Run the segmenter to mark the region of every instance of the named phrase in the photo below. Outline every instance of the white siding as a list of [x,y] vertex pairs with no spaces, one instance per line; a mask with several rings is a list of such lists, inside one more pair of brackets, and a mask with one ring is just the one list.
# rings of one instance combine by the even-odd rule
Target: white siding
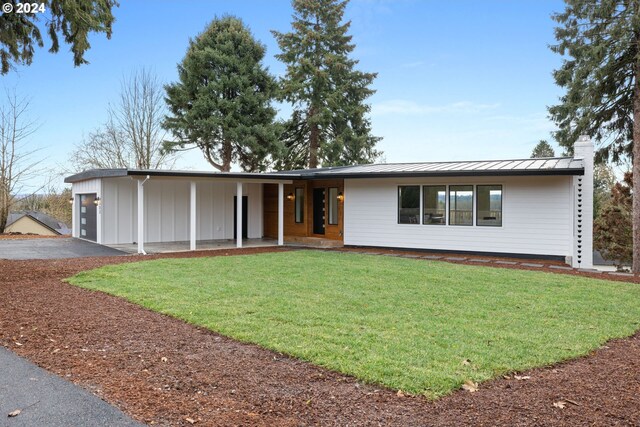
[[[573,223],[572,217],[573,205],[571,189],[572,177],[566,176],[549,177],[505,177],[370,179],[345,179],[345,209],[344,244],[352,245],[466,251],[566,256],[572,255]],[[398,186],[408,184],[501,184],[503,188],[503,226],[499,227],[397,224]]]
[[[189,241],[190,193],[190,181],[183,179],[151,179],[144,184],[145,208],[144,214],[145,228],[145,242]],[[105,213],[103,223],[105,244],[114,244],[131,243],[137,240],[137,180],[126,178],[104,178],[102,204]],[[237,185],[233,182],[211,181],[197,181],[197,240],[232,239],[234,234],[234,198]],[[244,184],[243,194],[248,196],[248,238],[262,238],[262,184]]]
[[[74,198],[74,202],[72,206],[72,237],[79,237],[79,226],[77,217],[77,194],[90,194],[95,193],[98,197],[102,198],[102,179],[92,179],[74,183],[72,186],[72,197]],[[102,228],[101,224],[102,220],[102,207],[101,205],[97,207],[97,242],[101,244],[103,239],[102,232]]]

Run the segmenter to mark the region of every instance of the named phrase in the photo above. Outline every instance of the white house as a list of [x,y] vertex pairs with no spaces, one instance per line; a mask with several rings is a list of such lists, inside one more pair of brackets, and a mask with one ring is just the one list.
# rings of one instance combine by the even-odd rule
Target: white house
[[87,171],[65,178],[73,187],[73,236],[103,244],[138,244],[138,252],[144,253],[144,243],[188,241],[193,251],[200,240],[234,239],[240,248],[244,239],[271,238],[282,244],[286,241],[319,238],[341,242],[347,246],[369,246],[561,259],[575,267],[590,268],[592,264],[593,180],[593,146],[588,138],[583,137],[575,144],[573,157],[534,159],[361,165],[267,173],[233,173],[116,169]]

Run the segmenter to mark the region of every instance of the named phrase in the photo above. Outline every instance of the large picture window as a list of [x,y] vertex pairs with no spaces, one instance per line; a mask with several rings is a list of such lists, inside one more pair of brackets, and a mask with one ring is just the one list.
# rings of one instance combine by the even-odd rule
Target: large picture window
[[295,223],[304,223],[304,205],[305,201],[304,194],[304,188],[295,188]]
[[430,224],[445,225],[446,205],[446,185],[438,185],[436,186],[423,186],[423,224]]
[[449,225],[465,225],[469,226],[473,225],[473,185],[457,185],[449,187]]
[[477,218],[475,223],[479,226],[502,226],[502,185],[477,185],[477,203],[476,212]]
[[419,224],[420,220],[420,186],[398,186],[398,223],[403,224]]
[[329,216],[329,225],[338,225],[338,188],[333,188],[329,188],[329,198],[328,202]]

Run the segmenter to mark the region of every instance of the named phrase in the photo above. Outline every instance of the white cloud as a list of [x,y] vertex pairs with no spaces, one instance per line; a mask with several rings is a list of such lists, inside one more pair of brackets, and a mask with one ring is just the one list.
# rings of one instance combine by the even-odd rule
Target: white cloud
[[391,100],[378,103],[372,105],[372,115],[376,116],[389,115],[409,115],[413,116],[417,115],[448,114],[475,114],[484,112],[494,110],[501,105],[497,103],[491,104],[475,103],[468,101],[463,101],[440,105],[436,105],[420,104],[414,101],[402,100]]

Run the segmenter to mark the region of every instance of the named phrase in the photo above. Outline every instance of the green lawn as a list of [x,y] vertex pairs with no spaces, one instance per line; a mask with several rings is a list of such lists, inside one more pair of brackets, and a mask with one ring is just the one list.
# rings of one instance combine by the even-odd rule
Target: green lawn
[[370,382],[433,398],[440,396],[460,387],[465,380],[483,381],[504,373],[549,364],[588,353],[611,338],[629,336],[640,327],[640,286],[557,274],[460,265],[400,258],[305,250],[244,256],[158,260],[109,266],[81,273],[69,279],[72,284],[117,295],[156,311],[168,314],[246,342],[252,342]]

